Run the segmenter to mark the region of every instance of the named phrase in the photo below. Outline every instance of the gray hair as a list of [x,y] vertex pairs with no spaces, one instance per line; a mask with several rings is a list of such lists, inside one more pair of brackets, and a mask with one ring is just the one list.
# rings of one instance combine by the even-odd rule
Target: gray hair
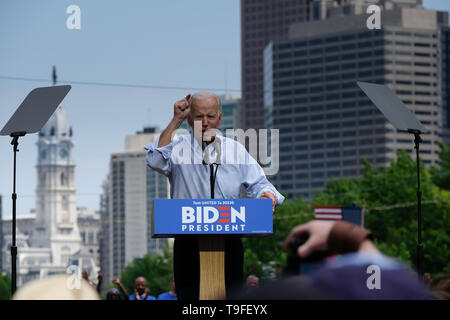
[[218,107],[218,110],[219,114],[222,113],[222,108],[220,99],[214,94],[209,92],[197,92],[199,93],[194,93],[191,97],[191,105],[194,100],[199,100],[208,98],[212,98],[216,99]]

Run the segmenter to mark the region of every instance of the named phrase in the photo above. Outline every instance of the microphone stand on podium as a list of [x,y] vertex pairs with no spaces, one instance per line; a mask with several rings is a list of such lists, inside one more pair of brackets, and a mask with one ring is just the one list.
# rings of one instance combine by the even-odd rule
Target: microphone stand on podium
[[[200,261],[200,277],[199,300],[211,300],[226,299],[225,271],[225,237],[209,236],[198,237],[198,242]],[[208,152],[204,153],[207,148],[206,143],[202,141],[202,147],[204,154],[203,164],[209,166],[210,174],[210,185],[211,199],[215,199],[215,181],[218,168],[220,164],[221,147],[219,139],[214,139],[218,141],[212,142],[217,152],[216,163],[211,163],[209,160]],[[216,166],[216,169],[214,173],[214,166]]]
[[34,133],[40,130],[47,121],[70,90],[72,86],[66,85],[61,86],[57,86],[37,88],[31,91],[0,132],[0,135],[6,135],[12,137],[11,145],[13,145],[13,182],[12,205],[12,229],[11,262],[11,296],[15,293],[17,286],[17,255],[16,232],[16,206],[17,202],[16,185],[16,155],[18,151],[19,138],[27,134]]

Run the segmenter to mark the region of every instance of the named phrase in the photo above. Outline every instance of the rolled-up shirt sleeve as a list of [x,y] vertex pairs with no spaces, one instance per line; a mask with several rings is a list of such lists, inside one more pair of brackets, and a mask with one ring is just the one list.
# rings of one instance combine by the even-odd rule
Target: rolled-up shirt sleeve
[[245,169],[246,171],[244,185],[246,189],[248,196],[252,198],[260,198],[264,192],[270,192],[276,196],[277,200],[277,205],[281,205],[285,199],[268,180],[265,175],[263,169],[257,164],[247,164]]
[[147,150],[147,155],[146,157],[147,165],[156,171],[165,175],[165,176],[169,176],[172,170],[171,155],[174,143],[172,142],[165,146],[158,148],[159,138],[154,142],[144,147],[145,150]]

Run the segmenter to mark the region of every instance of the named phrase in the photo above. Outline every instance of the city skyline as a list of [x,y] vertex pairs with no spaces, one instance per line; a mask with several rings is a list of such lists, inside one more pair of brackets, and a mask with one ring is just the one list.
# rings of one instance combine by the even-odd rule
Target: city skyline
[[[439,151],[438,142],[442,140],[443,125],[439,125],[440,115],[446,112],[436,98],[441,95],[440,89],[447,81],[440,78],[438,70],[442,59],[437,49],[442,40],[438,33],[442,25],[448,25],[448,13],[421,9],[392,8],[384,11],[383,30],[367,30],[365,14],[352,14],[293,25],[290,36],[287,40],[272,42],[265,50],[265,76],[267,108],[271,110],[272,125],[280,130],[280,174],[272,179],[276,186],[290,198],[300,196],[311,199],[314,194],[324,189],[329,180],[344,177],[351,179],[361,176],[364,170],[364,158],[377,168],[386,166],[396,158],[395,150],[404,150],[413,154],[411,135],[397,132],[357,85],[357,81],[385,84],[390,87],[430,132],[422,137],[421,160],[426,165],[439,165]],[[419,15],[423,18],[419,21],[411,19]],[[332,8],[326,16],[333,15]]]
[[[139,1],[130,6],[125,2],[120,3],[76,1],[81,10],[81,30],[69,30],[66,26],[66,9],[74,1],[28,3],[24,1],[15,1],[7,6],[3,1],[0,5],[0,36],[5,39],[0,48],[0,87],[1,102],[0,117],[3,126],[30,90],[36,87],[51,85],[51,67],[56,64],[59,82],[72,81],[157,86],[164,86],[168,88],[141,88],[137,87],[90,85],[74,83],[72,90],[63,102],[67,111],[70,124],[74,129],[75,183],[77,190],[77,206],[85,206],[92,210],[98,210],[102,184],[108,171],[110,154],[123,149],[126,135],[133,134],[145,126],[158,125],[162,131],[173,113],[173,103],[187,93],[207,88],[218,94],[240,92],[241,71],[240,50],[240,6],[237,0],[212,3],[205,1],[162,3],[154,5]],[[37,135],[29,135],[19,140],[17,185],[18,201],[17,214],[27,214],[35,205],[37,150]],[[0,141],[0,193],[3,197],[3,217],[11,216],[12,170],[12,149],[9,137],[1,136]],[[448,1],[424,1],[424,6],[429,9],[450,10]],[[36,79],[48,79],[49,82],[13,80],[9,77]]]

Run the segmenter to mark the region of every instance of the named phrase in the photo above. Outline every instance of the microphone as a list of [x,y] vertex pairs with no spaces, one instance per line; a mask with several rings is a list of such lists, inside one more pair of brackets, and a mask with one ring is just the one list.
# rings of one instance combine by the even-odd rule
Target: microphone
[[[207,148],[207,144],[206,141],[202,141],[202,164],[205,165],[209,164],[209,160],[209,156],[207,152],[205,154],[205,149]],[[208,161],[205,161],[206,158]]]
[[[211,162],[209,156],[208,143],[207,145],[206,141],[202,141],[202,145],[203,159],[202,161],[203,165],[209,165],[210,169],[210,186],[211,196],[212,200],[214,197],[214,193],[215,183],[218,167],[220,165],[221,161],[221,143],[220,139],[213,139],[215,140],[211,143],[214,148],[216,152],[216,157],[215,162]],[[216,169],[214,173],[214,165],[216,165]]]
[[[208,145],[206,141],[202,141],[202,147],[203,159],[202,164],[207,165],[213,164],[220,165],[221,163],[221,140],[219,139],[213,139],[215,140],[209,144],[211,145]],[[211,162],[209,155],[209,149],[212,146],[216,152],[216,155],[215,162]]]

